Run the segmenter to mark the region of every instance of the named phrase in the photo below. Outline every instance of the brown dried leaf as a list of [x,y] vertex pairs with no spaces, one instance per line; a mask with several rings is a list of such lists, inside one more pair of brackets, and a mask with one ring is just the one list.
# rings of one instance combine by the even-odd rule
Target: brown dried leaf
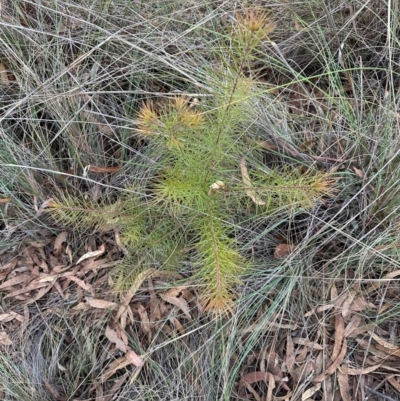
[[299,383],[305,381],[309,376],[312,372],[315,372],[315,365],[314,361],[310,360],[308,360],[308,361],[294,369],[291,373],[294,383]]
[[110,342],[115,344],[118,349],[125,353],[128,351],[128,348],[126,344],[119,338],[117,333],[107,325],[107,327],[105,331],[105,335]]
[[334,346],[331,357],[333,361],[337,358],[341,349],[342,343],[344,339],[344,320],[342,316],[336,314],[335,319],[335,325],[334,342]]
[[244,384],[248,391],[252,394],[256,401],[262,401],[260,396],[258,394],[252,387],[251,385],[246,382],[244,382]]
[[345,317],[349,314],[350,310],[350,305],[353,303],[355,294],[354,291],[349,291],[348,295],[344,302],[343,301],[342,310],[342,316]]
[[86,301],[88,305],[94,308],[103,309],[113,309],[119,306],[116,303],[100,299],[96,299],[91,297],[86,297]]
[[186,300],[184,298],[180,297],[173,296],[174,292],[171,290],[164,294],[159,294],[160,296],[164,301],[176,306],[183,311],[183,312],[188,319],[189,320],[191,320],[190,308],[189,307]]
[[371,354],[379,360],[376,361],[383,360],[388,360],[388,359],[391,354],[388,355],[388,350],[378,344],[375,346],[370,344],[370,342],[359,338],[354,339],[360,344],[360,346],[367,350],[369,354]]
[[5,331],[0,331],[0,344],[5,346],[12,345],[12,342],[8,335]]
[[118,358],[115,360],[110,364],[108,369],[101,375],[100,382],[103,383],[109,379],[111,377],[119,370],[124,368],[129,365],[129,363],[126,358],[125,356]]
[[91,294],[94,295],[94,291],[91,285],[87,283],[86,283],[82,280],[74,276],[68,276],[68,279],[74,282],[82,288],[87,291]]
[[294,367],[295,363],[295,359],[294,346],[293,340],[288,331],[287,335],[286,350],[286,355],[285,360],[288,372],[291,372]]
[[336,304],[331,303],[333,304],[329,304],[318,307],[311,310],[304,315],[306,317],[310,317],[311,315],[326,311],[327,310],[331,309],[336,306],[334,305]]
[[306,346],[306,347],[318,350],[323,350],[324,348],[323,346],[315,342],[310,341],[309,339],[297,337],[294,337],[293,339],[293,343],[295,344],[302,345]]
[[173,317],[171,323],[172,321],[172,323],[182,336],[185,334],[185,330],[183,326],[176,317]]
[[143,361],[141,357],[132,350],[131,350],[125,355],[127,362],[128,362],[138,367],[143,366]]
[[288,400],[292,397],[293,393],[294,392],[290,390],[286,395],[278,397],[275,396],[274,399],[274,401],[284,401]]
[[68,233],[69,235],[68,231],[64,231],[57,235],[57,236],[54,243],[54,249],[53,247],[54,253],[57,257],[58,256],[61,254],[62,248],[62,244],[67,241]]
[[265,205],[266,203],[259,198],[254,189],[252,185],[250,177],[247,169],[246,162],[245,158],[242,158],[240,162],[240,167],[242,178],[242,180],[245,186],[245,191],[248,196],[252,199],[255,204],[260,205]]
[[274,258],[277,259],[285,257],[288,255],[290,255],[295,250],[295,246],[291,244],[286,244],[282,243],[282,244],[277,245],[274,251]]
[[376,309],[376,306],[370,303],[369,304],[365,298],[366,297],[361,296],[356,298],[355,298],[353,302],[351,304],[349,308],[351,311],[356,312],[364,311],[367,307],[369,308]]
[[157,297],[155,293],[151,293],[150,298],[149,306],[150,316],[150,321],[154,322],[155,321],[160,321],[162,316],[161,307],[160,309],[160,304],[162,301]]
[[90,271],[96,272],[101,269],[112,267],[113,267],[121,263],[121,261],[119,260],[110,262],[108,258],[104,258],[102,259],[97,260],[91,259],[92,260],[87,260],[83,263],[82,264],[83,268],[79,271],[83,274],[84,274]]
[[16,258],[12,258],[14,259],[4,265],[0,265],[0,271],[4,271],[4,270],[8,272],[12,271],[16,266],[18,262],[18,259]]
[[36,215],[37,217],[41,215],[44,211],[45,209],[49,207],[53,207],[55,206],[54,199],[51,198],[43,202],[39,209],[37,210]]
[[362,170],[359,169],[354,166],[352,168],[353,170],[356,174],[358,176],[362,179],[364,178],[365,174]]
[[80,302],[80,303],[73,307],[72,310],[77,310],[75,311],[83,310],[87,309],[88,305],[88,304],[84,302]]
[[352,401],[351,397],[350,396],[350,390],[347,371],[348,370],[348,366],[344,363],[338,370],[337,374],[339,387],[341,396],[343,401]]
[[272,401],[273,396],[272,393],[272,392],[275,387],[275,380],[274,375],[271,374],[269,377],[268,382],[268,387],[266,401]]
[[400,350],[388,350],[388,348],[378,343],[375,347],[376,347],[377,350],[382,352],[382,353],[386,355],[381,357],[384,359],[387,358],[391,356],[396,357],[400,357]]
[[0,290],[4,290],[6,288],[19,284],[25,283],[31,279],[31,278],[30,274],[21,274],[5,282],[0,285]]
[[59,394],[47,380],[46,378],[42,377],[43,383],[44,381],[45,386],[55,400],[60,401],[64,399],[59,395]]
[[127,379],[131,373],[127,372],[123,375],[117,380],[115,382],[111,389],[107,391],[106,395],[103,396],[99,399],[95,401],[110,401],[114,396],[116,392],[120,389]]
[[27,305],[35,302],[40,299],[47,293],[51,290],[54,284],[54,283],[47,286],[48,287],[41,288],[41,289],[37,294],[36,296],[27,300],[26,303]]
[[0,314],[0,322],[4,323],[9,322],[15,319],[23,323],[25,319],[22,315],[20,315],[15,312],[11,311],[11,312],[3,314]]
[[0,314],[0,322],[5,323],[11,321],[15,318],[15,312],[11,312],[11,313]]
[[366,289],[366,293],[369,293],[377,289],[382,285],[386,283],[390,280],[400,275],[400,270],[396,270],[391,272],[380,279],[377,280]]
[[319,391],[321,387],[321,385],[319,382],[318,384],[306,390],[302,395],[302,396],[301,400],[303,401],[307,400],[312,397],[315,393]]
[[399,393],[400,391],[400,384],[392,374],[386,377],[386,379]]
[[97,173],[114,173],[119,171],[122,167],[118,166],[119,167],[113,167],[97,166],[89,165],[88,168],[89,171]]
[[387,364],[381,364],[380,367],[384,370],[386,370],[392,372],[397,372],[395,373],[400,374],[400,368],[398,366],[398,361],[397,363],[396,361],[395,366],[391,366]]
[[262,381],[268,381],[270,376],[274,376],[269,372],[257,371],[255,372],[251,372],[244,375],[241,380],[246,383],[251,384]]
[[[7,69],[4,63],[0,62],[0,81],[3,85],[7,86],[11,83],[9,78],[8,76]],[[1,2],[0,4],[0,9],[1,7]]]
[[361,375],[365,375],[372,372],[376,370],[382,366],[381,364],[377,364],[369,367],[360,368],[356,368],[354,369],[348,368],[347,373],[349,375],[357,375],[355,376]]
[[345,291],[340,296],[336,298],[335,305],[336,308],[340,309],[347,298],[348,297],[348,293],[349,292]]
[[99,256],[103,254],[105,251],[105,246],[103,243],[99,248],[98,250],[92,252],[88,252],[81,257],[76,263],[76,265],[77,265],[83,261],[90,258],[94,258]]
[[400,351],[400,347],[390,343],[380,337],[373,332],[369,332],[369,333],[374,340],[379,344],[389,351]]
[[331,288],[331,301],[335,300],[338,296],[338,293],[337,288],[334,282]]
[[362,321],[361,317],[358,315],[354,315],[351,319],[350,321],[345,328],[344,337],[348,337],[358,328]]
[[297,363],[301,363],[305,361],[306,358],[309,351],[310,350],[306,347],[303,347],[300,352],[296,355],[296,361]]
[[347,343],[346,339],[344,339],[340,353],[330,366],[322,373],[316,376],[311,380],[314,382],[320,382],[324,381],[326,377],[332,375],[336,370],[339,366],[345,357],[346,356],[347,348]]
[[138,303],[137,306],[137,311],[140,317],[141,321],[141,327],[144,333],[147,333],[145,334],[151,333],[151,324],[146,310],[144,306],[140,303]]
[[371,324],[364,325],[357,328],[350,333],[347,337],[352,338],[354,338],[369,331],[370,330],[376,327],[376,324],[374,323],[369,323]]
[[[143,366],[143,361],[140,356],[137,355],[133,350],[129,350],[125,356],[118,358],[111,363],[108,368],[102,375],[100,379],[100,383],[104,383],[106,381],[112,376],[119,370],[124,368],[129,365],[132,364],[138,367]],[[95,384],[91,389],[92,390],[96,388],[99,384]]]

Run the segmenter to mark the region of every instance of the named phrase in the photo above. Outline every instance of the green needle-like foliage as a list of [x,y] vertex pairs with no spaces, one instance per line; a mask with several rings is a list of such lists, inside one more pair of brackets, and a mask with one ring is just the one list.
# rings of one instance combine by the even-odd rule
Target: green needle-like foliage
[[201,219],[198,230],[199,232],[199,239],[196,245],[198,261],[195,265],[199,268],[196,277],[199,283],[204,285],[203,290],[204,297],[203,300],[205,305],[208,310],[219,311],[232,311],[233,307],[234,291],[235,287],[241,283],[240,276],[244,274],[248,268],[249,264],[239,253],[236,247],[235,240],[229,237],[229,228],[219,220],[210,215]]
[[[107,229],[118,227],[121,233],[121,240],[129,253],[117,272],[116,286],[121,290],[135,284],[137,275],[153,269],[179,269],[183,261],[195,269],[194,279],[202,290],[202,300],[208,310],[217,311],[233,310],[237,287],[241,282],[240,278],[252,264],[238,252],[238,240],[231,228],[238,216],[248,213],[245,219],[251,219],[251,214],[268,214],[284,210],[299,210],[312,207],[317,200],[334,193],[334,181],[329,174],[311,171],[304,173],[300,169],[278,168],[267,171],[263,168],[259,150],[250,147],[246,132],[255,118],[251,105],[262,93],[261,86],[245,72],[262,42],[275,27],[265,14],[249,11],[243,16],[238,16],[237,23],[230,32],[230,42],[220,52],[221,65],[208,73],[212,95],[198,105],[191,104],[185,96],[176,96],[157,106],[150,101],[144,102],[137,113],[136,132],[156,157],[157,163],[145,185],[133,183],[138,192],[148,194],[147,199],[123,199],[109,205],[96,206],[70,199],[54,203],[51,208],[52,215],[57,222],[72,222],[81,228]],[[255,208],[244,207],[250,201]],[[262,166],[248,169],[246,161],[251,166]]]

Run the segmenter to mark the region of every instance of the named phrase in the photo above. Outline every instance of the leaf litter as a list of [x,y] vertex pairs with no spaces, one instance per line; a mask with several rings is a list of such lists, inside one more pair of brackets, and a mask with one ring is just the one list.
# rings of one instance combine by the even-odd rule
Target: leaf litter
[[[109,287],[108,273],[119,261],[108,258],[116,244],[104,242],[98,249],[75,256],[77,262],[71,263],[66,252],[68,232],[61,232],[54,240],[27,244],[19,256],[3,254],[0,269],[0,288],[10,308],[0,310],[0,347],[16,347],[15,339],[26,329],[33,318],[29,308],[53,297],[73,301],[69,312],[72,319],[85,317],[86,322],[104,319],[103,335],[109,344],[108,357],[98,358],[97,375],[88,391],[98,399],[111,400],[126,383],[132,372],[137,376],[145,365],[152,342],[161,332],[170,337],[185,336],[194,319],[204,314],[194,289],[187,286],[171,287],[168,283],[168,275],[154,269],[144,272],[140,281],[129,292],[118,294]],[[277,343],[266,343],[263,348],[253,350],[252,355],[241,368],[236,387],[238,397],[250,400],[308,400],[333,399],[361,401],[370,389],[396,395],[400,388],[400,346],[397,334],[398,326],[382,327],[368,320],[368,313],[382,308],[378,296],[381,288],[396,279],[399,271],[394,271],[373,282],[368,278],[352,287],[343,287],[340,277],[331,288],[330,297],[297,319],[277,317],[269,321],[268,329]],[[258,323],[259,316],[240,332],[244,346],[247,335],[264,328]],[[323,322],[319,329],[308,334],[305,324],[310,320]],[[131,343],[132,330],[139,335],[141,341],[139,349]],[[59,371],[68,370],[68,364],[58,361]],[[46,317],[57,313],[56,309],[46,308]],[[394,303],[388,295],[385,300],[389,309]],[[385,390],[376,390],[379,383],[385,383]],[[399,294],[394,291],[392,296],[394,301]],[[48,385],[56,391],[49,380]]]
[[[153,337],[161,330],[172,336],[185,334],[185,325],[192,320],[192,309],[197,306],[195,293],[186,286],[162,289],[168,285],[166,279],[172,276],[161,271],[152,270],[146,273],[136,287],[130,292],[118,294],[111,288],[107,279],[110,268],[116,265],[120,260],[110,260],[109,255],[116,254],[113,243],[104,243],[95,251],[91,251],[75,256],[77,261],[72,263],[67,252],[69,232],[63,231],[52,240],[28,245],[17,256],[4,254],[0,262],[0,288],[11,309],[7,310],[0,310],[0,346],[6,347],[15,346],[11,338],[20,336],[34,318],[28,310],[34,305],[39,309],[41,304],[46,309],[41,312],[47,319],[58,313],[58,308],[50,308],[45,306],[51,298],[58,297],[71,304],[68,314],[68,319],[84,319],[88,322],[95,321],[105,321],[104,337],[109,343],[108,358],[100,357],[95,368],[98,374],[88,392],[94,394],[96,400],[110,400],[124,385],[130,376],[129,372],[143,367],[146,360],[143,352],[151,343]],[[129,338],[132,328],[144,334],[140,350],[130,344]],[[50,380],[44,379],[45,386],[55,399],[65,399],[64,395],[56,389]],[[69,367],[66,362],[57,361],[58,370],[68,372]],[[147,284],[149,295],[144,300],[138,290]],[[158,275],[161,279],[153,283]]]
[[[327,304],[313,309],[302,317],[310,319],[314,316],[324,323],[318,330],[322,335],[307,336],[307,332],[301,329],[302,323],[298,321],[298,328],[280,330],[278,336],[279,347],[262,349],[253,351],[253,357],[248,359],[242,373],[241,379],[238,383],[238,394],[242,399],[255,400],[279,399],[286,400],[327,400],[362,401],[369,388],[376,389],[378,383],[387,383],[384,390],[374,390],[373,396],[389,394],[396,399],[400,386],[400,347],[397,334],[393,334],[389,342],[390,333],[376,325],[367,324],[366,313],[370,310],[377,310],[378,299],[371,296],[371,291],[358,292],[351,288],[338,288],[333,285],[330,299],[326,299]],[[273,359],[274,363],[262,363],[265,358]],[[273,374],[274,382],[269,379]],[[253,329],[258,326],[253,323]]]

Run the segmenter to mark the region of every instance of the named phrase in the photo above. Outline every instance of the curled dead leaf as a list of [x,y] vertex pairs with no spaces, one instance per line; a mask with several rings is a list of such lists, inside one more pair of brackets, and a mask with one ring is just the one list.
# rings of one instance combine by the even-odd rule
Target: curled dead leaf
[[99,248],[98,250],[92,252],[88,252],[83,255],[76,263],[76,265],[87,259],[97,257],[101,255],[105,252],[105,246],[103,243]]
[[259,371],[255,371],[257,372],[251,372],[244,375],[241,380],[246,383],[251,384],[262,381],[268,381],[269,377],[273,374],[269,372]]
[[74,276],[69,276],[68,279],[74,282],[82,288],[88,292],[92,295],[94,295],[94,291],[92,287],[89,283],[86,283],[82,280]]
[[105,335],[110,342],[115,344],[118,349],[125,353],[128,351],[128,347],[127,346],[121,338],[119,338],[117,332],[109,327],[108,325],[105,331]]
[[225,183],[222,181],[216,181],[216,182],[210,185],[209,195],[210,194],[214,194],[216,191],[225,189]]
[[344,338],[343,343],[340,352],[337,357],[329,367],[322,373],[314,377],[312,380],[314,382],[320,383],[324,381],[326,377],[332,375],[336,370],[342,362],[346,355],[347,349],[347,342]]
[[341,396],[343,401],[352,401],[352,400],[350,396],[350,388],[348,378],[347,369],[348,371],[348,366],[344,363],[338,370],[337,374],[339,387]]
[[64,231],[57,235],[57,236],[54,243],[54,249],[53,247],[54,253],[57,257],[58,256],[61,254],[62,248],[62,244],[67,241],[68,233],[69,235],[68,231]]
[[129,351],[128,351],[125,357],[126,357],[127,362],[128,362],[138,367],[143,366],[143,361],[141,357],[132,350],[131,350]]
[[321,386],[321,385],[319,382],[318,384],[306,390],[302,395],[302,396],[301,400],[304,401],[310,399],[314,394],[320,390]]
[[352,168],[353,170],[356,174],[358,176],[362,179],[365,177],[365,173],[360,169],[359,169],[354,166]]
[[160,296],[164,301],[176,306],[183,311],[183,312],[188,319],[189,320],[191,320],[190,308],[187,302],[183,297],[179,296],[173,296],[174,292],[174,289],[170,290],[164,294],[160,294]]
[[245,158],[242,158],[240,162],[240,167],[242,178],[243,183],[245,187],[245,191],[248,196],[252,199],[255,204],[260,205],[265,205],[266,203],[258,197],[254,188],[251,182],[250,176],[249,176],[246,164],[246,162]]

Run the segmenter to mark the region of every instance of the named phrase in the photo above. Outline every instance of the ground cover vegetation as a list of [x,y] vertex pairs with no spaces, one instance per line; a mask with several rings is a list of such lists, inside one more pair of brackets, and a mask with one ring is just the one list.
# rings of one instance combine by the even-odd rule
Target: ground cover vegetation
[[327,400],[396,400],[400,396],[399,267],[400,220],[398,87],[400,80],[399,10],[396,2],[377,0],[276,2],[253,1],[99,1],[85,2],[0,0],[0,400]]

